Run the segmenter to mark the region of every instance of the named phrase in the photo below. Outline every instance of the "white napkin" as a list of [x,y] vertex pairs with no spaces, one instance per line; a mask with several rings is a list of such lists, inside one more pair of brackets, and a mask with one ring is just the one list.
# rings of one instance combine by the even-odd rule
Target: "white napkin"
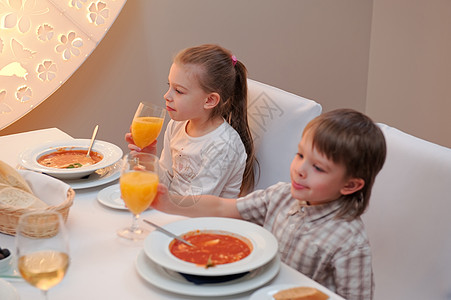
[[51,206],[58,205],[62,202],[66,200],[68,191],[70,186],[62,181],[53,177],[32,171],[26,170],[17,170],[27,182],[32,190],[34,195],[46,203]]

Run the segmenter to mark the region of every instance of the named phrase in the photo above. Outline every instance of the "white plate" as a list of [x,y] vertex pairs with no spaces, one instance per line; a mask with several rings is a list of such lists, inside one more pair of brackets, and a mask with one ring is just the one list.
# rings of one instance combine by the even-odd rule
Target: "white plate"
[[208,217],[204,218],[194,218],[177,221],[163,226],[166,229],[178,235],[182,235],[191,231],[200,230],[220,230],[243,236],[252,242],[253,249],[251,253],[243,259],[232,263],[219,265],[209,268],[205,268],[192,263],[186,262],[174,256],[169,250],[169,244],[174,239],[156,230],[151,232],[146,238],[144,242],[144,250],[147,256],[155,262],[168,269],[187,274],[206,276],[215,276],[236,274],[256,269],[264,265],[270,261],[276,256],[278,249],[278,244],[276,238],[268,231],[262,227],[246,221],[228,218],[221,218]]
[[120,171],[122,162],[121,160],[116,163],[108,167],[96,170],[95,172],[90,174],[87,178],[73,179],[61,179],[66,183],[70,185],[74,190],[78,189],[82,189],[99,186],[108,183],[120,178]]
[[222,283],[208,284],[197,285],[187,280],[180,274],[162,267],[151,260],[147,257],[142,249],[135,260],[135,266],[140,276],[148,282],[164,290],[185,295],[210,297],[230,295],[246,292],[259,287],[268,282],[278,274],[280,267],[280,259],[277,255],[267,264],[257,269],[252,271],[238,279]]
[[38,163],[37,160],[40,156],[50,153],[60,148],[75,149],[75,150],[86,149],[89,147],[90,139],[76,139],[71,141],[59,141],[42,144],[40,145],[26,150],[19,155],[19,162],[24,168],[35,171],[45,173],[60,179],[78,179],[88,175],[96,171],[96,170],[108,167],[119,161],[122,157],[123,151],[117,146],[107,142],[96,140],[94,143],[92,150],[103,155],[103,159],[97,163],[93,165],[70,169],[61,169],[46,167]]
[[127,206],[126,208],[124,201],[121,199],[121,195],[119,183],[114,185],[110,186],[103,189],[97,194],[97,200],[102,204],[108,207],[118,209],[127,210]]
[[291,284],[277,284],[275,285],[270,285],[262,288],[254,292],[249,299],[250,300],[274,300],[274,299],[273,295],[279,291],[281,290],[290,288],[298,286],[299,285]]
[[15,288],[8,282],[2,279],[0,279],[0,299],[5,300],[18,300],[19,298],[19,296]]
[[[86,177],[77,179],[59,179],[62,181],[70,185],[74,190],[94,187],[109,183],[120,178],[120,171],[122,163],[121,160],[116,163],[108,167],[96,170],[95,172]],[[22,170],[29,170],[18,164],[16,168]]]

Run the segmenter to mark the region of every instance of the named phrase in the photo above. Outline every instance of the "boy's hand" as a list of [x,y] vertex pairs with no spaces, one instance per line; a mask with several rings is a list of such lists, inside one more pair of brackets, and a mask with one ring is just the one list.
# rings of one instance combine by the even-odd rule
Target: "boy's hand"
[[[236,206],[236,199],[228,199],[210,195],[201,195],[181,196],[173,193],[169,193],[168,189],[164,184],[160,183],[157,189],[157,194],[154,201],[150,206],[155,209],[166,213],[186,216],[191,217],[203,217],[207,216],[222,217],[228,217],[240,219],[242,218]],[[190,206],[185,204],[190,201]]]
[[157,194],[154,200],[150,206],[155,209],[169,214],[174,214],[190,216],[193,212],[197,211],[191,207],[184,207],[178,204],[178,202],[186,198],[186,196],[177,195],[173,193],[169,193],[168,187],[160,182],[157,188]]
[[170,212],[171,208],[173,208],[173,204],[174,205],[170,199],[168,189],[164,184],[160,183],[159,182],[157,189],[157,194],[154,200],[151,204],[150,207],[151,207],[160,211],[165,212]]

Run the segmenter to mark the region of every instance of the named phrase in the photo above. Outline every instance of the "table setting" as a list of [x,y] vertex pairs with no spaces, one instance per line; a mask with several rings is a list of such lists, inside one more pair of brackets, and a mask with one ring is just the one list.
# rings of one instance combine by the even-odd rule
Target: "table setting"
[[116,145],[103,141],[96,141],[94,145],[93,152],[102,154],[102,160],[95,164],[81,168],[67,168],[63,169],[48,167],[37,162],[36,158],[53,152],[50,151],[64,151],[64,149],[70,149],[70,151],[86,149],[91,140],[86,139],[75,139],[69,142],[64,140],[45,143],[30,148],[20,153],[19,158],[19,163],[18,168],[44,173],[63,180],[75,189],[87,188],[105,184],[113,181],[119,178],[120,172],[120,160],[123,154],[122,150]]
[[[236,299],[274,299],[272,295],[280,290],[301,286],[311,287],[321,291],[331,299],[344,299],[285,264],[279,258],[277,240],[270,232],[258,225],[241,220],[222,218],[191,218],[167,214],[148,208],[156,194],[158,159],[150,154],[123,153],[119,147],[106,141],[87,139],[75,139],[57,128],[49,128],[0,137],[0,144],[9,146],[0,148],[0,160],[16,170],[30,186],[33,194],[49,206],[42,209],[29,209],[25,206],[9,229],[2,225],[7,221],[0,215],[0,248],[10,250],[9,260],[0,260],[0,296],[1,300],[14,299]],[[90,165],[57,169],[37,163],[40,158],[50,153],[75,150],[88,151],[101,155],[101,160]],[[44,225],[59,220],[45,239],[61,237],[47,248],[30,245],[29,236],[23,224],[30,212],[45,212],[47,220]],[[26,260],[26,255],[49,250],[63,254],[51,255],[58,266],[54,281],[34,280],[38,276],[31,272],[33,260]],[[241,244],[246,254],[232,261],[219,261],[214,254],[224,250],[207,250],[206,246],[221,244],[226,240]],[[191,262],[176,256],[178,248],[188,253],[211,251],[206,262]],[[203,235],[213,235],[215,239],[204,242],[202,251],[194,241]],[[161,129],[152,118],[152,130],[156,132],[154,138],[144,143],[149,145],[158,136]],[[193,243],[190,247],[164,232],[164,230]],[[143,121],[141,104],[135,117]],[[141,123],[131,130],[143,130]],[[58,217],[48,216],[56,210]]]

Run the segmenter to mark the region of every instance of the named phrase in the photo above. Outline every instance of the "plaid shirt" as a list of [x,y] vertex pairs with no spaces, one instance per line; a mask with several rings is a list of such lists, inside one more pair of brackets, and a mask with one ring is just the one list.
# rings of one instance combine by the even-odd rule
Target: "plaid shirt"
[[339,205],[338,201],[316,206],[303,205],[291,196],[291,185],[287,183],[278,183],[264,190],[259,190],[237,200],[237,206],[242,218],[262,226],[273,233],[279,242],[279,250],[282,261],[348,300],[361,300],[372,299],[374,290],[374,282],[372,269],[370,245],[362,222],[360,218],[350,221],[335,218]]

